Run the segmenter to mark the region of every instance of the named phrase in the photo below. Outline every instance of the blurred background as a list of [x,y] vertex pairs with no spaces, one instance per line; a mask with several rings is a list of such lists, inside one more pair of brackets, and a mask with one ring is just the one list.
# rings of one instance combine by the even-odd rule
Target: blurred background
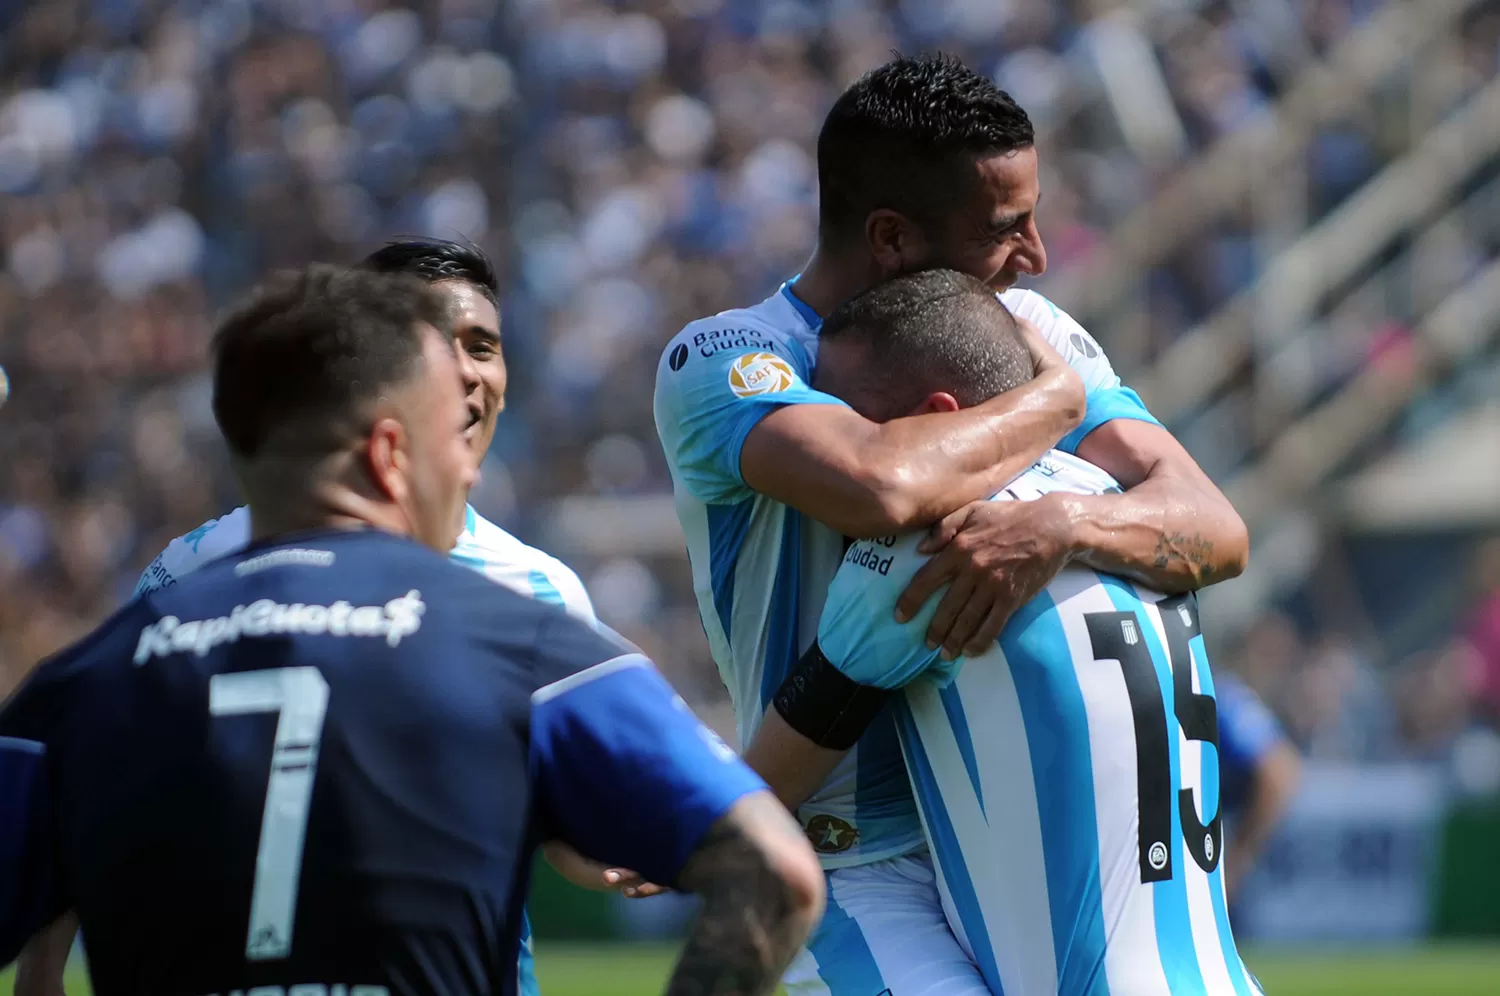
[[[760,300],[806,261],[815,236],[814,137],[841,87],[897,52],[945,49],[1002,84],[1038,126],[1049,273],[1035,285],[1094,333],[1120,372],[1235,500],[1255,538],[1250,572],[1204,595],[1210,654],[1272,708],[1304,765],[1288,816],[1237,900],[1236,930],[1257,942],[1271,992],[1375,992],[1394,962],[1357,984],[1349,969],[1396,945],[1425,981],[1385,992],[1500,992],[1500,859],[1500,2],[1496,0],[430,0],[0,0],[0,359],[12,382],[0,428],[0,693],[127,598],[141,568],[173,537],[239,504],[209,410],[204,348],[214,312],[268,269],[313,260],[352,261],[395,234],[468,237],[489,250],[502,272],[511,399],[473,504],[486,516],[578,569],[605,620],[645,648],[706,720],[731,736],[727,702],[702,634],[649,402],[659,348],[686,320]],[[605,974],[575,991],[614,993],[659,969],[648,948],[637,973],[591,949],[547,944],[669,934],[686,913],[670,900],[637,905],[584,895],[543,877],[536,902],[543,978],[604,957]],[[1288,944],[1366,945],[1352,962],[1276,951]],[[1480,937],[1479,947],[1409,950],[1415,941]],[[1444,990],[1433,979],[1467,958],[1480,966]]]

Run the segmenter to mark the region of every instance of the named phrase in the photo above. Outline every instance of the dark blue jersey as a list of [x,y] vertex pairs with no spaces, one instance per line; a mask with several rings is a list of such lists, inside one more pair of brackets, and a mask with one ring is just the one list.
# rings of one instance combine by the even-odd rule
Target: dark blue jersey
[[96,993],[198,996],[269,986],[348,995],[515,992],[519,924],[531,859],[539,841],[556,836],[597,859],[670,883],[711,824],[760,783],[683,705],[649,664],[551,607],[514,594],[414,543],[374,531],[327,531],[249,548],[124,607],[86,640],[40,666],[0,715],[0,790],[7,828],[0,836],[0,965],[37,929],[71,907],[80,915]]

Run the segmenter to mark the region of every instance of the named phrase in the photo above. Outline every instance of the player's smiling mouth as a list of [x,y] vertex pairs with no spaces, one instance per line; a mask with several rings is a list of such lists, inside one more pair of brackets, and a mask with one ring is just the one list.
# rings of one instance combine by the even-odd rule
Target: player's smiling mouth
[[483,420],[483,410],[481,406],[471,404],[468,407],[470,418],[464,429],[462,434],[466,440],[471,440],[477,431]]

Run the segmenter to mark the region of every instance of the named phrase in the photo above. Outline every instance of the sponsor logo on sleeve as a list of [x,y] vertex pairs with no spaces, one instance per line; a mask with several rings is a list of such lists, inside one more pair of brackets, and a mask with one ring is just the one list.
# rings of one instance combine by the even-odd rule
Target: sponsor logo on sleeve
[[790,388],[795,382],[796,376],[787,361],[769,352],[755,352],[738,357],[731,366],[728,375],[728,381],[731,391],[738,397],[742,398],[782,392]]
[[[706,359],[719,352],[744,350],[755,350],[774,351],[777,344],[773,339],[757,329],[740,327],[736,328],[717,328],[696,332],[692,338],[691,349]],[[670,358],[674,371],[687,363],[690,354],[683,350],[680,362],[676,359],[684,343],[674,350]]]
[[689,356],[689,351],[686,343],[679,343],[671,352],[669,356],[669,365],[671,370],[676,371],[680,370],[685,364]]

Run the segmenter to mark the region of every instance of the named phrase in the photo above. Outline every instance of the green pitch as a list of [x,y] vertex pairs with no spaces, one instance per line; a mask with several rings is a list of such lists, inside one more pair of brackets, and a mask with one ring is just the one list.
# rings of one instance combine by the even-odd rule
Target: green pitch
[[[1415,949],[1296,953],[1252,950],[1247,959],[1271,996],[1500,996],[1500,944],[1461,946],[1434,946]],[[540,943],[537,947],[537,971],[544,996],[657,996],[672,965],[673,946],[607,946]],[[88,996],[90,990],[81,968],[69,973],[67,996]],[[0,975],[0,994],[11,994],[11,980],[9,972]]]

